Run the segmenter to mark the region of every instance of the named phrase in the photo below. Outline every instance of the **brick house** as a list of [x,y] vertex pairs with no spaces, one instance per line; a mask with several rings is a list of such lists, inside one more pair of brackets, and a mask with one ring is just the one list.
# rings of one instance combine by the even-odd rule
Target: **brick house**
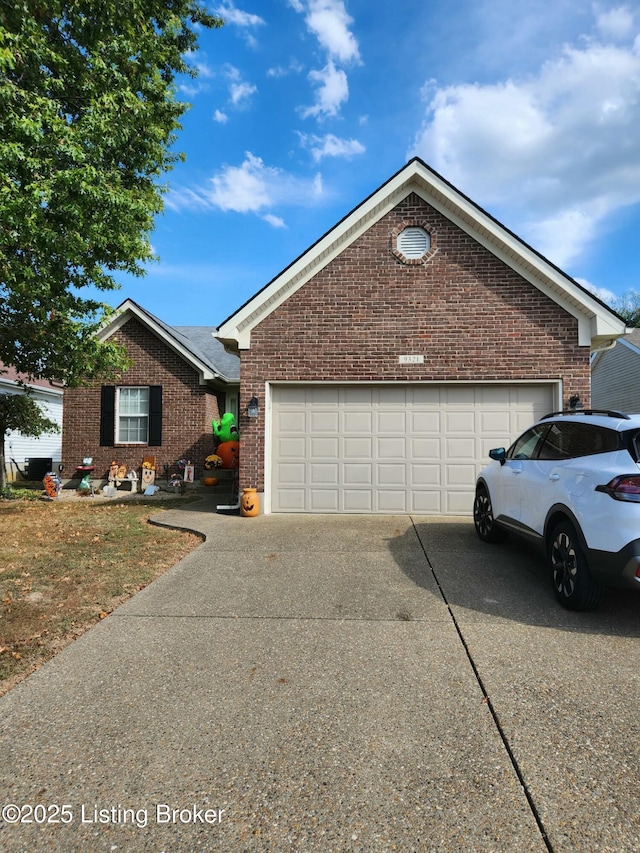
[[565,407],[575,394],[586,407],[590,397],[590,352],[611,344],[626,328],[620,317],[472,202],[419,159],[414,159],[357,207],[219,327],[218,338],[241,358],[241,399],[258,398],[259,417],[242,420],[241,486],[258,487],[265,512],[315,512],[470,514],[475,478],[491,447],[507,445],[538,416]]
[[238,399],[239,361],[235,355],[227,353],[213,335],[215,327],[170,327],[131,300],[125,300],[99,334],[102,340],[113,338],[125,346],[132,365],[117,381],[100,386],[65,390],[62,453],[66,476],[71,476],[75,468],[86,457],[92,457],[95,466],[94,479],[105,479],[112,460],[125,465],[128,470],[140,468],[144,455],[155,455],[158,475],[162,476],[164,467],[185,456],[193,461],[199,474],[205,457],[214,450],[211,422],[227,410],[237,414]]

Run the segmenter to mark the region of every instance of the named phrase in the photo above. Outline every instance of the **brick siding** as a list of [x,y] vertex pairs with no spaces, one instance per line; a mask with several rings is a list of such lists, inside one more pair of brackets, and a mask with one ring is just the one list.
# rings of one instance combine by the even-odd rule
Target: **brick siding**
[[[260,396],[260,417],[254,421],[241,416],[241,484],[264,489],[264,381],[320,381],[338,383],[345,381],[466,381],[563,379],[564,405],[576,393],[587,407],[590,394],[589,347],[578,347],[577,320],[416,195],[411,194],[284,302],[252,331],[250,350],[241,352],[241,390],[243,406],[254,393]],[[409,223],[428,228],[433,243],[427,261],[405,263],[394,255],[396,233]],[[400,354],[424,354],[424,364],[399,365]]]
[[75,467],[87,456],[93,457],[95,468],[94,479],[105,478],[112,460],[127,466],[127,470],[139,468],[145,455],[155,455],[159,475],[163,475],[163,466],[185,456],[193,460],[198,474],[207,455],[213,452],[214,445],[211,420],[220,418],[217,396],[212,389],[200,385],[198,373],[162,341],[133,317],[114,335],[114,339],[126,347],[132,366],[114,385],[161,385],[163,390],[162,409],[162,445],[157,447],[123,445],[100,447],[100,386],[65,390],[62,453],[66,477],[72,476]]

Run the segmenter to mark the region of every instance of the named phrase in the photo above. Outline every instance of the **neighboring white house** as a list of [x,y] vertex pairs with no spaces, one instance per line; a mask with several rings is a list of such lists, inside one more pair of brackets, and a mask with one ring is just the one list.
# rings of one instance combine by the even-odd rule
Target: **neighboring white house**
[[[19,471],[25,472],[28,464],[26,460],[51,460],[51,466],[55,470],[60,462],[62,446],[62,433],[45,433],[37,438],[27,437],[18,432],[12,431],[5,436],[5,455],[7,480],[12,481],[21,479]],[[36,380],[25,383],[32,391],[33,399],[39,403],[45,416],[59,424],[62,431],[63,395],[63,388],[42,380]],[[5,368],[0,364],[0,393],[24,393],[18,382],[19,376],[12,368]],[[45,462],[39,464],[32,464],[32,475],[36,471],[36,477]]]

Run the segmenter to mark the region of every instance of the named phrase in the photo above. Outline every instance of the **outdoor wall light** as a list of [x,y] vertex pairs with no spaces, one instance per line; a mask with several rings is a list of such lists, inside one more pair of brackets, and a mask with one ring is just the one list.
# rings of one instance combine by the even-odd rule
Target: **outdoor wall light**
[[257,397],[253,396],[252,397],[247,405],[246,410],[247,416],[250,418],[257,418],[259,413],[259,405]]
[[569,406],[571,410],[583,410],[584,407],[580,399],[579,395],[575,394],[570,397],[569,402]]

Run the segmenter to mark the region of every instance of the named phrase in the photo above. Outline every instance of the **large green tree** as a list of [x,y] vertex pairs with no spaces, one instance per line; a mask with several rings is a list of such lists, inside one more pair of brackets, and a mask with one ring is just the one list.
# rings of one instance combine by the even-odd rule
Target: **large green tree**
[[27,375],[59,380],[74,385],[116,372],[124,366],[124,354],[112,344],[99,344],[94,334],[108,311],[99,294],[117,288],[113,274],[122,271],[142,276],[144,263],[154,256],[149,242],[155,216],[162,210],[163,176],[181,156],[173,149],[180,118],[188,105],[177,99],[176,74],[195,74],[188,62],[188,54],[196,49],[198,27],[219,27],[223,22],[193,0],[0,0],[0,361]]

